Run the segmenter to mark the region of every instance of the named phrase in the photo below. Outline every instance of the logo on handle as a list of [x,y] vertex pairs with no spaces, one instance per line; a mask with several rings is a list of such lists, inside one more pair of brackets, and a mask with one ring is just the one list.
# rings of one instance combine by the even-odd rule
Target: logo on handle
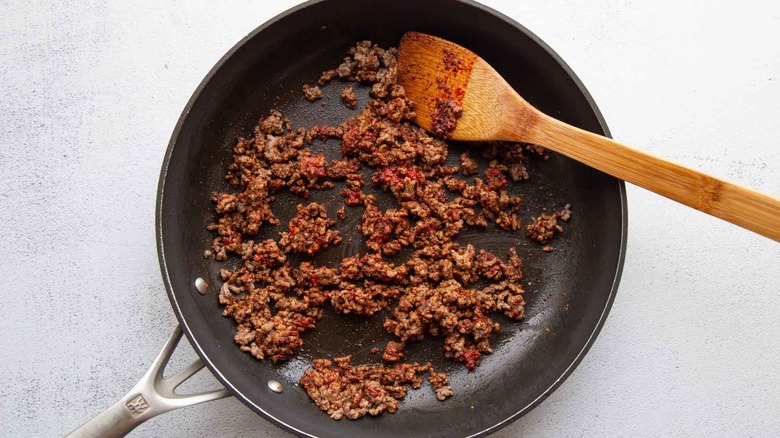
[[126,406],[134,416],[139,416],[149,408],[148,404],[141,394],[140,394],[130,400],[125,404]]

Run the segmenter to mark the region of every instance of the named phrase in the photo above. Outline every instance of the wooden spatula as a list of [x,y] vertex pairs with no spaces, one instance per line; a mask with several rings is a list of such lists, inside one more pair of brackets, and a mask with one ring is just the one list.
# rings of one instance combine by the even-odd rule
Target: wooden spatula
[[541,112],[527,102],[485,61],[472,52],[447,40],[417,32],[406,32],[399,45],[398,80],[415,104],[416,122],[426,130],[455,140],[470,141],[500,140],[533,143],[557,152],[604,172],[706,213],[725,220],[780,242],[780,200],[638,151],[611,140],[564,123]]

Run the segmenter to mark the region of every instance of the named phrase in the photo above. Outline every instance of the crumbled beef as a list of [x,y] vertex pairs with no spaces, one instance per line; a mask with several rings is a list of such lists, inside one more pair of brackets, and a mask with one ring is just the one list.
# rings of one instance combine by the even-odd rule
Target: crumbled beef
[[454,394],[449,384],[446,374],[436,372],[431,368],[429,371],[429,376],[428,380],[434,389],[436,396],[438,400],[442,401]]
[[404,343],[391,341],[386,344],[382,358],[383,362],[392,363],[396,363],[400,361],[403,357],[403,350],[405,346]]
[[346,107],[350,109],[355,109],[357,106],[357,97],[353,87],[350,85],[344,88],[340,94],[342,100]]
[[[288,359],[302,346],[303,341],[300,336],[304,331],[314,328],[315,322],[322,317],[322,309],[310,305],[305,300],[277,296],[275,304],[276,314],[272,313],[270,306],[271,296],[280,292],[272,286],[256,288],[249,282],[240,287],[225,283],[220,292],[220,303],[226,306],[223,315],[234,318],[239,325],[234,339],[240,346],[241,351],[248,352],[259,359],[269,358],[275,362]],[[241,292],[246,292],[245,296],[235,296]]]
[[356,174],[361,168],[359,161],[354,159],[348,159],[346,160],[332,160],[330,167],[327,170],[327,176],[332,179],[337,180],[346,179],[350,175]]
[[254,129],[256,134],[259,132],[265,134],[282,135],[285,131],[290,129],[289,121],[283,118],[282,114],[276,110],[271,110],[269,116],[260,119],[258,126]]
[[354,174],[347,174],[345,187],[340,194],[345,198],[345,204],[349,206],[366,205],[373,204],[373,195],[367,195],[363,193],[361,189],[364,186],[363,175],[355,172]]
[[[460,282],[454,278],[454,264],[448,259],[435,259],[435,263],[420,263],[426,258],[420,258],[413,262],[416,277],[411,282],[420,284],[409,287],[400,298],[398,306],[392,311],[392,317],[385,320],[385,328],[405,342],[421,341],[426,335],[443,336],[445,345],[445,356],[463,362],[467,368],[472,369],[479,365],[482,354],[492,352],[489,342],[490,335],[499,330],[499,325],[484,315],[502,309],[509,317],[522,318],[524,303],[522,296],[523,291],[519,284],[504,281],[498,284],[502,287],[484,288],[480,290],[467,288]],[[399,355],[397,345],[392,345],[391,357]],[[470,269],[475,270],[478,264],[474,263]]]
[[341,282],[336,290],[330,291],[330,304],[337,313],[366,315],[370,316],[382,310],[388,309],[391,303],[397,299],[400,293],[400,288],[366,281],[363,287],[347,282]]
[[327,217],[327,213],[322,205],[316,203],[312,203],[306,206],[299,204],[297,208],[297,214],[290,222],[287,232],[281,232],[279,243],[287,252],[293,251],[311,256],[332,244],[336,245],[342,242],[342,238],[339,232],[330,228],[335,222]]
[[314,138],[318,138],[322,140],[325,140],[329,138],[336,138],[341,139],[344,132],[342,126],[318,125],[311,128],[307,134],[307,143],[311,143]]
[[418,375],[428,372],[431,386],[440,401],[453,394],[445,374],[436,372],[430,364],[407,363],[386,367],[377,365],[353,366],[349,356],[333,359],[314,359],[312,368],[306,370],[300,380],[301,385],[320,409],[327,412],[332,419],[339,420],[345,417],[354,420],[366,415],[376,416],[383,412],[393,413],[398,409],[399,400],[406,396],[408,386],[418,390],[422,385],[422,378]]
[[[450,189],[460,192],[463,197],[458,200],[463,209],[463,219],[468,225],[486,227],[489,221],[493,221],[502,228],[508,230],[516,230],[520,228],[521,224],[516,214],[521,202],[520,197],[509,196],[505,188],[507,181],[503,173],[507,166],[491,163],[485,174],[485,178],[475,178],[475,184],[445,182]],[[478,205],[482,208],[478,213],[472,208]]]
[[386,50],[368,41],[360,41],[356,46],[349,49],[348,54],[338,68],[323,72],[318,82],[322,85],[336,78],[348,79],[349,81],[374,83],[371,90],[371,96],[382,99],[392,95],[394,89],[397,85],[396,81],[397,71],[397,49],[391,48]]
[[264,267],[275,267],[282,266],[288,259],[273,239],[267,239],[256,244],[250,240],[244,246],[242,258],[248,263],[257,263]]
[[477,162],[471,158],[468,152],[465,152],[460,155],[461,168],[464,176],[470,176],[478,173],[478,169]]
[[306,99],[313,102],[322,98],[322,92],[318,86],[311,86],[307,84],[303,84],[302,90]]
[[324,155],[320,154],[313,155],[307,154],[301,154],[299,157],[299,171],[308,181],[313,182],[326,175],[326,161]]
[[363,215],[363,221],[360,227],[361,232],[367,239],[366,244],[369,249],[386,254],[394,254],[412,242],[414,236],[413,232],[410,228],[410,223],[408,219],[408,212],[403,209],[398,210],[390,209],[384,212],[380,211],[374,204],[368,204]]
[[522,162],[517,162],[510,164],[508,168],[508,172],[510,176],[513,181],[527,180],[529,177],[527,170]]
[[569,220],[571,216],[570,204],[567,204],[562,211],[551,214],[543,214],[532,219],[532,223],[526,226],[526,235],[533,240],[543,244],[547,243],[554,235],[564,233],[563,227],[558,222],[558,218],[565,222]]
[[551,215],[543,214],[532,219],[532,223],[526,226],[526,233],[528,237],[540,243],[545,243],[554,236],[556,232],[561,234],[564,230],[558,223],[557,219],[561,216],[556,212]]
[[522,145],[525,150],[531,153],[544,159],[545,160],[549,159],[550,154],[549,150],[541,146],[532,144],[524,143]]
[[566,204],[564,208],[560,213],[560,219],[565,222],[567,222],[570,218],[572,213],[570,204]]

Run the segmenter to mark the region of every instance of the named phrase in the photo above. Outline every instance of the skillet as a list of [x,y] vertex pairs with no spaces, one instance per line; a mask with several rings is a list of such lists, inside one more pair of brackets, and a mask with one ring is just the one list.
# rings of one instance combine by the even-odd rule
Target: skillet
[[[235,322],[222,316],[218,301],[219,269],[226,265],[202,257],[212,237],[205,227],[213,220],[211,193],[229,190],[224,181],[224,165],[238,136],[250,137],[258,118],[276,108],[297,127],[339,123],[357,113],[342,106],[337,96],[343,84],[335,82],[323,88],[326,98],[313,104],[303,99],[301,85],[315,82],[321,71],[335,67],[353,43],[367,38],[384,47],[395,46],[404,32],[415,30],[447,38],[479,54],[535,107],[568,123],[606,136],[610,133],[593,100],[571,70],[542,41],[511,19],[475,2],[458,0],[376,0],[319,0],[299,5],[262,25],[237,44],[216,65],[193,94],[175,128],[162,166],[157,199],[156,229],[159,259],[166,289],[182,330],[203,362],[231,394],[271,422],[299,436],[480,436],[490,434],[539,405],[574,370],[594,341],[614,300],[624,259],[627,217],[624,183],[555,153],[548,161],[529,160],[529,180],[512,189],[524,199],[518,215],[525,221],[543,211],[572,204],[573,216],[564,234],[554,241],[555,251],[547,254],[519,232],[511,233],[494,228],[464,231],[458,240],[501,255],[514,246],[524,261],[526,316],[520,323],[498,318],[503,328],[491,343],[494,349],[473,372],[443,357],[441,340],[430,339],[407,348],[408,360],[431,361],[438,370],[447,372],[455,396],[442,403],[427,388],[410,392],[396,413],[350,421],[333,421],[316,407],[297,382],[313,358],[352,355],[355,364],[377,361],[368,352],[390,339],[382,328],[382,318],[338,316],[329,311],[315,330],[304,335],[305,345],[296,357],[280,365],[260,361],[240,351],[234,343]],[[92,431],[120,435],[154,414],[229,394],[223,390],[189,399],[172,394],[178,380],[167,382],[157,372],[167,359],[181,334],[177,331],[146,377],[113,408],[113,415],[92,420]],[[363,251],[358,238],[318,255],[314,263],[335,266],[341,258]],[[272,206],[283,225],[291,218],[302,199],[282,193]],[[314,192],[310,200],[323,203],[332,214],[341,204],[339,190]],[[342,234],[352,233],[360,218],[360,209],[348,209],[348,219],[338,226]],[[332,140],[313,144],[312,149],[337,157],[338,143]],[[279,230],[265,225],[260,238],[276,237]],[[450,158],[474,145],[452,144]],[[390,208],[394,202],[378,193],[378,207]],[[365,87],[358,88],[360,108],[368,99]],[[203,365],[197,364],[180,376],[182,380]],[[89,427],[75,431],[89,437]]]

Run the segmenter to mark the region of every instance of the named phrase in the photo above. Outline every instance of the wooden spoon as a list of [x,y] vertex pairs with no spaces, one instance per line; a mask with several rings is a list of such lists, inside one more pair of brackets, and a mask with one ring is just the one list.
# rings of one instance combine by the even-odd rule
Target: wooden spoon
[[567,156],[615,177],[619,178],[711,215],[725,220],[780,242],[780,200],[638,151],[606,138],[564,123],[541,112],[527,102],[485,61],[472,52],[447,40],[417,32],[406,32],[399,45],[398,79],[415,105],[416,123],[427,131],[456,140],[469,141],[503,140],[537,144]]

